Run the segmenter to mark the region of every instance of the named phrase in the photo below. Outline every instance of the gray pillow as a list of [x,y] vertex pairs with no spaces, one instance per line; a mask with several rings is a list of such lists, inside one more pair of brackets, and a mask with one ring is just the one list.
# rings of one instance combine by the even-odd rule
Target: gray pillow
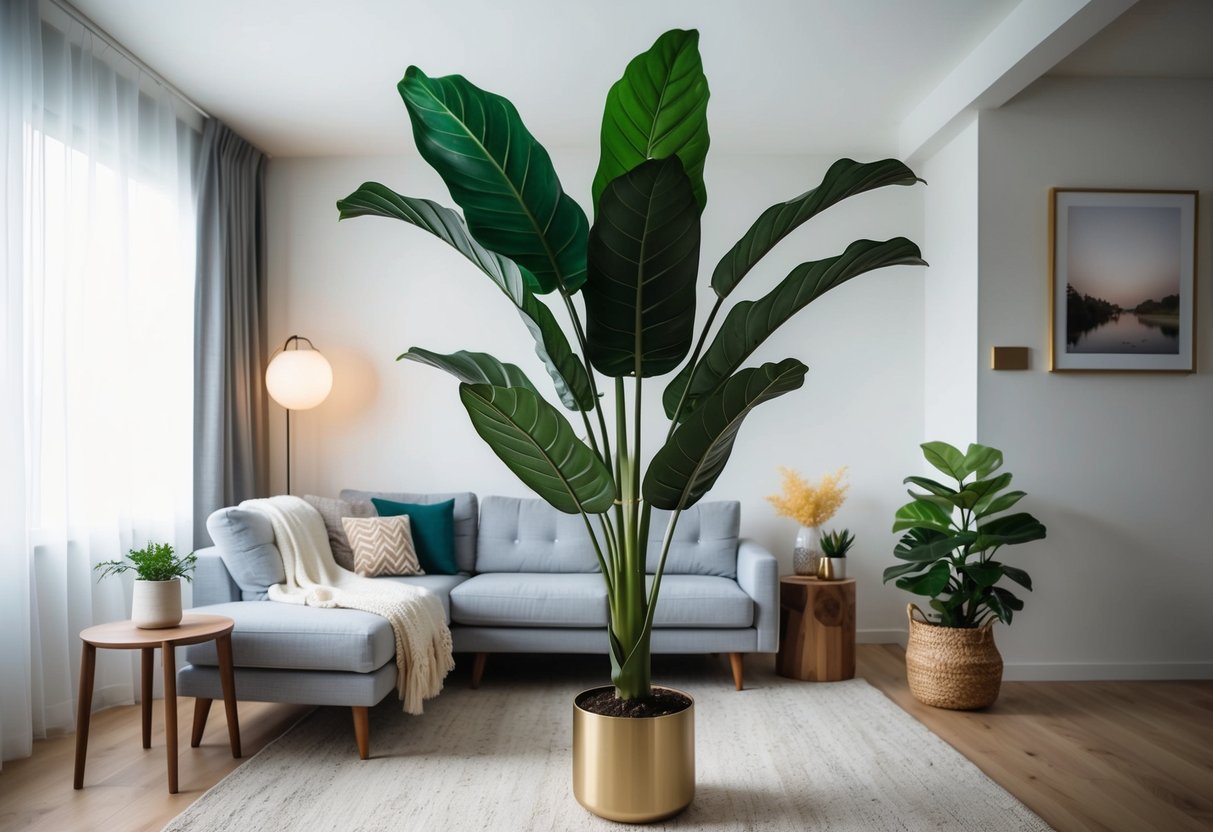
[[269,520],[263,514],[234,507],[216,510],[207,520],[207,529],[225,566],[241,590],[243,600],[259,600],[265,597],[269,586],[284,582],[286,578],[280,554],[274,542],[274,533]]
[[348,570],[354,571],[354,555],[342,523],[342,517],[367,518],[376,517],[377,513],[372,503],[368,501],[352,501],[336,498],[330,498],[307,495],[302,498],[315,508],[323,518],[333,556],[338,565]]

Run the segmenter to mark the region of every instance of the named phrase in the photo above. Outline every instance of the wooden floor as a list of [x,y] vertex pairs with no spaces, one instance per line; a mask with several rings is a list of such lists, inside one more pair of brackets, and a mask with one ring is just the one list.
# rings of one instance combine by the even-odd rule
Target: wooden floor
[[[860,645],[857,672],[958,750],[1058,830],[1116,830],[1126,832],[1178,832],[1213,829],[1213,682],[1005,683],[998,703],[987,712],[963,713],[931,709],[912,700],[904,680],[904,652],[897,646]],[[135,706],[104,710],[93,717],[84,790],[71,789],[74,737],[67,736],[36,743],[34,757],[6,763],[0,773],[0,831],[67,832],[104,829],[108,832],[156,831],[240,763],[230,757],[222,709],[213,712],[201,749],[188,748],[192,700],[180,699],[180,794],[170,796],[166,790],[162,712],[157,701],[152,750],[141,749],[139,709]],[[245,760],[300,719],[308,708],[242,702],[239,708]],[[728,684],[727,663],[722,663],[722,684]]]

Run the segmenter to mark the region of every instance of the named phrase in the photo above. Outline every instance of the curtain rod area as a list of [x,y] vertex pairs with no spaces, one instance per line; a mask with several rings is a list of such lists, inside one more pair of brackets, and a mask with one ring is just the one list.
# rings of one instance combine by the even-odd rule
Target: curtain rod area
[[65,0],[42,0],[54,6],[83,26],[146,74],[156,83],[168,90],[204,118],[211,118],[210,114],[194,101],[130,51],[92,20]]

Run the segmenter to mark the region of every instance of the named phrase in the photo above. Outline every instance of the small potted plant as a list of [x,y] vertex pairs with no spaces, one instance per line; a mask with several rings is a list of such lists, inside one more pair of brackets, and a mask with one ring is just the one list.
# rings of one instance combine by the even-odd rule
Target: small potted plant
[[846,578],[846,557],[855,540],[854,535],[847,529],[824,533],[821,538],[821,546],[822,556],[819,564],[817,576],[823,580],[842,580]]
[[184,557],[177,557],[171,544],[149,542],[144,549],[130,550],[126,560],[117,560],[98,563],[94,569],[103,570],[99,579],[133,570],[138,574],[134,584],[131,618],[137,628],[154,629],[173,627],[180,623],[182,616],[180,579],[192,580],[191,573],[196,563],[196,555],[192,553]]
[[1025,496],[1024,491],[1004,491],[1013,478],[1009,472],[993,476],[1003,463],[1002,451],[972,443],[965,452],[941,441],[921,445],[926,461],[955,481],[955,486],[919,476],[908,476],[903,482],[921,487],[925,493],[909,491],[913,500],[896,511],[893,532],[905,532],[893,552],[903,563],[884,570],[883,580],[927,599],[934,615],[930,618],[912,603],[908,605],[909,637],[906,654],[908,684],[916,699],[931,706],[963,710],[986,707],[997,700],[1004,662],[993,641],[992,624],[997,620],[1010,625],[1014,612],[1023,609],[1023,602],[1006,587],[998,585],[1004,577],[1030,591],[1033,587],[1028,573],[994,558],[1000,548],[1045,538],[1047,529],[1029,513],[1003,514]]

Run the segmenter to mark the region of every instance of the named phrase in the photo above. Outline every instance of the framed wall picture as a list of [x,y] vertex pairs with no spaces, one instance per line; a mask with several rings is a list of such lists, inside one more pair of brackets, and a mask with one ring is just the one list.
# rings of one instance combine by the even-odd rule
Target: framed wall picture
[[1050,267],[1051,316],[1050,365],[1051,371],[1194,372],[1197,191],[1127,191],[1054,188],[1050,193],[1051,258]]

